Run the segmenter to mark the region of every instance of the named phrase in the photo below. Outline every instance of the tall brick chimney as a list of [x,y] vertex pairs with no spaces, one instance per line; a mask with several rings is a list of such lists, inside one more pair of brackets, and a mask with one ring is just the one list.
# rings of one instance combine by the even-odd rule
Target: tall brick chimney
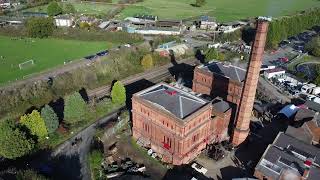
[[250,58],[246,74],[246,79],[245,79],[239,106],[237,113],[233,135],[232,140],[233,145],[237,146],[243,142],[247,137],[249,133],[249,129],[251,114],[253,107],[259,76],[264,50],[267,35],[269,20],[270,22],[272,18],[260,17],[257,19],[256,32],[255,39],[252,46]]

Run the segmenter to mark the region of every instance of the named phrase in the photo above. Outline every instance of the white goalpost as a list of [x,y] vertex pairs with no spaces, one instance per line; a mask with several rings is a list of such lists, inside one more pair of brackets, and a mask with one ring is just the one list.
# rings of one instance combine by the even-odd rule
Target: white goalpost
[[34,65],[34,60],[32,59],[30,60],[28,60],[24,62],[19,64],[19,69],[22,70],[22,69],[30,67]]

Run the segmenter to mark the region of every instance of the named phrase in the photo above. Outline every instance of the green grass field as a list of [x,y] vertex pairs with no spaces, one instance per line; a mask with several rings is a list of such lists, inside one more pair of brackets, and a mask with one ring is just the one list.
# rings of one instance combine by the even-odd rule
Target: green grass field
[[[138,14],[147,14],[156,15],[163,19],[182,19],[196,17],[202,15],[208,15],[216,17],[218,21],[222,22],[229,21],[238,20],[243,18],[259,16],[261,15],[265,16],[266,15],[275,17],[292,14],[298,11],[304,10],[313,7],[320,7],[320,3],[319,0],[206,0],[206,4],[201,7],[195,7],[190,4],[195,3],[195,0],[145,0],[142,2],[129,5],[116,17],[121,19]],[[81,2],[71,2],[75,7],[78,13],[91,14],[105,14],[116,6],[117,1],[115,0],[113,4],[103,3]],[[25,11],[42,12],[46,12],[46,5],[23,10]]]
[[[102,50],[110,48],[112,44],[105,42],[90,42],[70,40],[49,39],[45,39],[25,38],[21,40],[14,40],[10,37],[0,36],[0,55],[2,58],[0,56],[0,85],[17,79],[21,79],[25,76],[58,66],[63,65],[65,61],[67,62],[72,60],[76,60],[88,55],[95,53]],[[33,58],[35,64],[20,70],[18,64],[24,62]]]
[[120,19],[137,14],[142,13],[156,15],[163,19],[182,19],[201,15],[206,14],[216,17],[218,21],[227,21],[238,20],[242,18],[258,16],[263,15],[269,15],[274,17],[291,14],[295,12],[313,7],[320,7],[320,2],[317,0],[206,0],[206,4],[202,7],[194,7],[190,5],[196,1],[194,0],[144,0],[143,2],[134,4],[129,6],[120,13],[119,16]]
[[[85,2],[79,3],[81,2],[71,2],[69,3],[73,4],[77,12],[77,13],[82,14],[105,14],[115,6],[111,4],[107,4],[101,3],[103,4],[97,3]],[[35,7],[23,10],[23,12],[47,12],[47,5],[43,5],[41,6]],[[63,5],[65,3],[60,3],[60,5]]]

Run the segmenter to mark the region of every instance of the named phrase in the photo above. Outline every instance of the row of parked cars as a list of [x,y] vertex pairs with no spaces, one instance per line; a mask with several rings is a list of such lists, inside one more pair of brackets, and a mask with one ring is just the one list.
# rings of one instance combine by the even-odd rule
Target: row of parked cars
[[90,60],[94,60],[98,57],[102,57],[108,55],[109,53],[109,51],[107,50],[103,50],[105,51],[101,51],[93,55],[91,55],[84,57],[85,59]]

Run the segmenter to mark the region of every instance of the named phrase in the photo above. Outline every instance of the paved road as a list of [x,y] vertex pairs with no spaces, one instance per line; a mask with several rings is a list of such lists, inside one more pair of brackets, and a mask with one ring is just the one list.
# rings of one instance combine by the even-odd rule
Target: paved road
[[[59,146],[51,155],[52,159],[53,158],[61,156],[68,157],[78,156],[81,169],[80,171],[81,173],[79,177],[80,178],[72,177],[73,178],[78,179],[89,180],[90,178],[90,170],[87,162],[88,156],[88,154],[90,150],[90,146],[96,131],[98,127],[109,122],[109,121],[113,120],[117,118],[117,114],[121,111],[118,109],[108,115],[86,128],[70,139]],[[76,138],[82,138],[82,142],[74,146],[72,146],[72,142],[74,142]],[[72,172],[72,168],[69,174],[76,175],[76,172]],[[67,172],[69,167],[65,167]]]

